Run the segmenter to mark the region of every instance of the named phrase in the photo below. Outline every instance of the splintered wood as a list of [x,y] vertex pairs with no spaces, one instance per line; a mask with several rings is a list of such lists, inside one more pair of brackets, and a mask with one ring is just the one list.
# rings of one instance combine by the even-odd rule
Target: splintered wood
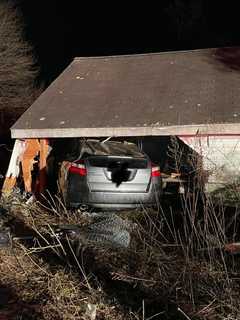
[[32,173],[33,167],[35,160],[36,157],[40,151],[40,144],[38,140],[36,139],[27,139],[25,140],[26,144],[26,147],[24,152],[21,158],[23,180],[24,182],[25,191],[28,192],[32,192]]
[[[30,139],[20,140],[16,139],[15,143],[11,158],[6,176],[2,190],[2,195],[9,195],[12,191],[21,172],[23,177],[24,187],[26,192],[41,192],[44,190],[46,183],[46,161],[48,150],[48,145],[46,139]],[[39,181],[36,181],[33,186],[32,173],[35,162],[38,164],[39,174]],[[37,157],[39,156],[39,162]]]
[[11,192],[16,183],[16,180],[19,175],[20,171],[20,157],[23,153],[25,149],[25,141],[23,140],[16,140],[14,146],[8,169],[6,175],[2,190],[2,194],[7,195]]

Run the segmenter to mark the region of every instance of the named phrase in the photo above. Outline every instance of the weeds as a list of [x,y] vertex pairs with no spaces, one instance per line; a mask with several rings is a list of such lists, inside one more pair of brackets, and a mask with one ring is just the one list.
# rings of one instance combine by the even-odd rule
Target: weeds
[[[41,204],[27,205],[16,195],[1,204],[8,210],[10,226],[16,234],[25,230],[34,232],[38,240],[32,243],[17,242],[6,252],[0,254],[0,263],[1,285],[13,290],[15,299],[23,304],[25,312],[31,308],[35,310],[29,319],[76,319],[137,319],[141,320],[160,319],[218,319],[223,320],[240,318],[239,294],[240,290],[239,255],[229,255],[224,249],[226,243],[239,240],[238,220],[239,214],[239,207],[229,209],[220,203],[216,205],[213,199],[205,196],[199,186],[194,190],[191,183],[191,188],[177,200],[167,200],[160,205],[158,211],[145,208],[134,211],[119,213],[123,219],[130,220],[135,226],[131,231],[130,247],[124,249],[82,244],[78,245],[78,255],[75,246],[71,241],[60,241],[54,234],[54,229],[50,226],[60,224],[77,224],[84,227],[90,223],[93,215],[86,212],[70,212],[66,210],[60,199],[53,197]],[[51,243],[45,234],[51,234]]]

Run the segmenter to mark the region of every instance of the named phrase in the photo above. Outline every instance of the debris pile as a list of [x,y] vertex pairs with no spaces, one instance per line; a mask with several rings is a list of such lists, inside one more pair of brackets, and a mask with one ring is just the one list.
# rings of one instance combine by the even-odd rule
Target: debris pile
[[[49,233],[53,238],[57,238],[60,240],[68,239],[74,243],[78,242],[80,246],[87,245],[96,245],[102,247],[106,246],[120,248],[128,248],[130,244],[130,232],[134,229],[134,224],[128,220],[123,219],[114,213],[104,213],[96,214],[92,213],[89,224],[83,226],[76,224],[42,226],[46,230],[51,228],[51,233]],[[9,246],[11,242],[16,239],[19,240],[34,240],[38,234],[32,232],[23,236],[18,234],[10,235],[10,227],[4,226],[10,217],[6,208],[0,206],[0,247]],[[46,235],[40,233],[40,237],[44,238]]]
[[55,232],[59,235],[67,236],[74,241],[78,241],[83,244],[92,244],[100,246],[104,246],[128,248],[130,244],[130,232],[133,227],[131,222],[123,219],[115,214],[111,213],[112,214],[101,214],[95,218],[93,223],[83,227],[78,227],[77,225],[73,225],[59,226]]

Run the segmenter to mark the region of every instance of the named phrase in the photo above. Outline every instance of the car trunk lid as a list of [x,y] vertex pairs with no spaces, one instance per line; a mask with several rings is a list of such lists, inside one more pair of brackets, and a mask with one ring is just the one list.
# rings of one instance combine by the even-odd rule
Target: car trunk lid
[[119,157],[117,156],[96,156],[94,157],[90,157],[86,160],[87,174],[87,179],[90,191],[95,192],[131,192],[135,193],[142,192],[147,192],[149,185],[151,177],[151,169],[146,158]]

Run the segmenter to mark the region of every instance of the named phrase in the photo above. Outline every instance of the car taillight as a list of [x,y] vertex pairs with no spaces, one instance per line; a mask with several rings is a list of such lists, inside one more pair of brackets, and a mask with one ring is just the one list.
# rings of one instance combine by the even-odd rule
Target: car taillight
[[155,165],[156,164],[152,164],[151,173],[151,177],[160,177],[161,176],[160,167]]
[[70,173],[74,173],[79,175],[81,176],[85,176],[87,175],[87,171],[85,166],[83,162],[80,162],[76,163],[71,163],[71,167],[70,165],[69,170]]

